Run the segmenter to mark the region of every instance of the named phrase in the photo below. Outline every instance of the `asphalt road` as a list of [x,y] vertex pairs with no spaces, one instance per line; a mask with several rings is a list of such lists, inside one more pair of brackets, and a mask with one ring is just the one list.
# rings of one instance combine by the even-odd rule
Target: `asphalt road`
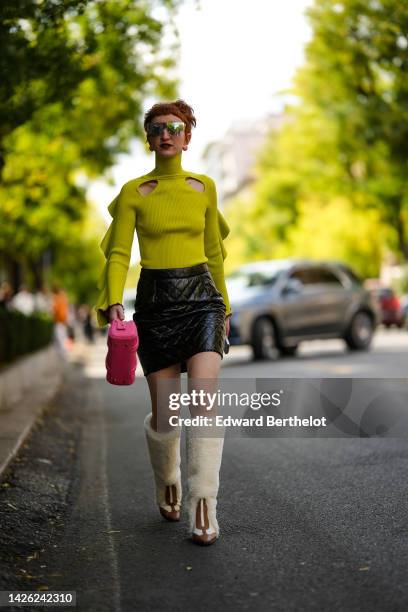
[[347,350],[342,340],[317,340],[301,343],[299,349],[297,357],[280,359],[275,362],[251,362],[251,350],[247,347],[232,347],[229,359],[225,360],[223,376],[239,377],[241,373],[245,377],[257,376],[262,377],[333,377],[374,378],[379,377],[406,378],[408,370],[408,330],[388,329],[379,328],[374,337],[371,350],[364,352]]
[[[75,393],[66,386],[64,408],[57,417],[69,427],[70,421],[80,425],[80,435],[67,505],[59,531],[44,544],[37,567],[43,567],[36,581],[50,590],[77,590],[77,610],[114,612],[140,610],[200,610],[353,611],[404,611],[408,609],[408,555],[407,498],[408,444],[403,438],[311,439],[228,438],[225,443],[220,479],[219,506],[220,539],[212,546],[204,549],[189,542],[185,514],[179,525],[163,521],[154,503],[153,481],[142,430],[143,419],[149,408],[147,385],[141,374],[131,387],[115,387],[104,381],[104,339],[91,349],[85,370],[71,378]],[[299,356],[272,363],[248,363],[248,349],[234,348],[224,361],[221,376],[241,378],[279,376],[303,377],[332,376],[406,377],[408,357],[408,334],[395,330],[378,332],[373,350],[367,353],[348,353],[339,341],[315,342],[302,346]],[[36,442],[33,438],[31,452],[35,454]]]

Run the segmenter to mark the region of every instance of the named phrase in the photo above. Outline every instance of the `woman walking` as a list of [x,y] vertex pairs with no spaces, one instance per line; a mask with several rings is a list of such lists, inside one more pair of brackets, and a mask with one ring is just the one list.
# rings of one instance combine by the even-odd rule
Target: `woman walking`
[[[144,125],[150,150],[155,152],[155,167],[151,172],[126,183],[109,207],[113,221],[101,244],[107,260],[99,285],[101,292],[96,308],[99,327],[118,318],[124,320],[122,296],[129,265],[134,232],[137,231],[141,257],[141,272],[137,288],[133,318],[138,328],[139,340],[138,356],[149,387],[152,409],[144,421],[146,440],[155,480],[156,501],[163,517],[170,521],[179,521],[182,497],[180,465],[180,425],[171,428],[168,417],[180,414],[169,410],[168,393],[181,393],[180,373],[187,372],[189,391],[199,386],[207,391],[217,385],[225,338],[229,333],[229,318],[231,310],[224,278],[224,260],[226,253],[222,241],[230,230],[218,209],[215,183],[210,177],[184,170],[181,164],[182,151],[187,150],[196,121],[192,108],[181,99],[174,102],[156,104],[145,114]],[[193,427],[186,427],[187,473],[187,506],[191,538],[195,543],[207,545],[215,542],[219,534],[216,510],[224,435],[215,438],[199,437]],[[193,414],[209,414],[205,407]]]

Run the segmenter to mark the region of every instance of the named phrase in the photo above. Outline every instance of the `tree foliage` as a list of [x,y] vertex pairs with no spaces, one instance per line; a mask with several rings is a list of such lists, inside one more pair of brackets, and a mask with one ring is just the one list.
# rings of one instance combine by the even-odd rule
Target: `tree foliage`
[[312,37],[305,50],[305,63],[297,72],[290,92],[295,96],[296,102],[285,107],[283,128],[271,133],[257,161],[257,177],[252,200],[246,203],[246,217],[249,221],[244,229],[241,250],[255,259],[291,255],[343,258],[356,266],[360,273],[370,275],[377,274],[385,247],[408,260],[407,228],[408,216],[407,206],[408,90],[407,68],[408,58],[408,6],[395,0],[338,0],[316,0],[307,12],[312,28]]
[[[34,129],[41,129],[44,122],[56,119],[69,139],[79,139],[83,160],[96,171],[102,171],[111,164],[116,154],[126,149],[129,135],[141,136],[141,127],[138,121],[144,97],[150,93],[166,96],[174,91],[176,81],[168,76],[165,71],[173,68],[176,47],[167,50],[169,54],[161,56],[164,22],[154,18],[151,13],[159,5],[168,9],[167,20],[178,4],[178,0],[145,1],[127,0],[41,0],[4,0],[0,6],[0,72],[1,76],[0,97],[0,144],[2,151],[4,138],[18,127],[32,120]],[[47,105],[54,107],[54,116],[49,118]]]
[[327,0],[319,0],[307,11],[315,34],[307,49],[305,66],[297,75],[296,83],[304,101],[316,107],[336,128],[336,143],[339,161],[346,172],[347,186],[351,192],[359,195],[363,204],[376,204],[384,222],[394,227],[396,234],[396,247],[403,258],[408,259],[407,218],[408,101],[408,5],[394,0],[345,0],[334,3]]
[[101,232],[92,236],[92,229],[85,229],[90,209],[85,196],[89,178],[102,176],[114,163],[118,154],[128,151],[131,139],[143,137],[142,113],[144,100],[151,97],[166,99],[176,94],[177,80],[173,72],[177,62],[178,42],[172,17],[180,0],[85,0],[81,2],[74,0],[4,0],[0,7],[0,252],[6,259],[38,271],[46,251],[52,255],[53,273],[80,292],[83,300],[87,286],[90,300],[100,271],[99,247]]

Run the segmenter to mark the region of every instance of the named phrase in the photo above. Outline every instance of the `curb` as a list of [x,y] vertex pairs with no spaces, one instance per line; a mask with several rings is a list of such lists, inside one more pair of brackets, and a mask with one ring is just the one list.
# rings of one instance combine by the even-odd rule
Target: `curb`
[[[75,355],[70,355],[66,361],[59,355],[54,345],[50,345],[46,348],[21,358],[0,372],[0,480],[10,464],[17,454],[39,417],[56,394],[62,382],[70,361],[75,360]],[[78,347],[72,353],[78,353]]]

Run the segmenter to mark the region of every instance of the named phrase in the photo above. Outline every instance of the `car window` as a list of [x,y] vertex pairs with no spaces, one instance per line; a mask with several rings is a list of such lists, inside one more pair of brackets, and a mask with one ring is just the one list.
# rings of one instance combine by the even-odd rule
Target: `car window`
[[392,298],[394,295],[394,291],[391,289],[380,289],[379,292],[379,297],[384,298]]
[[332,271],[327,268],[321,267],[316,267],[311,269],[311,275],[313,284],[330,284],[343,286],[340,280]]
[[335,285],[342,286],[340,279],[332,272],[329,269],[321,267],[309,267],[305,268],[299,268],[295,270],[291,273],[290,278],[295,278],[301,281],[303,285],[326,284],[331,284]]
[[251,287],[258,286],[273,285],[276,281],[278,274],[276,273],[259,272],[255,271],[251,272],[238,272],[240,271],[234,273],[227,277],[228,287],[234,288],[234,289]]
[[312,283],[313,279],[311,275],[310,274],[310,269],[308,268],[299,268],[295,270],[289,275],[289,278],[293,278],[299,280],[302,284],[307,285]]
[[349,277],[354,283],[362,285],[362,281],[360,277],[348,266],[344,264],[338,264],[339,267],[341,271]]

